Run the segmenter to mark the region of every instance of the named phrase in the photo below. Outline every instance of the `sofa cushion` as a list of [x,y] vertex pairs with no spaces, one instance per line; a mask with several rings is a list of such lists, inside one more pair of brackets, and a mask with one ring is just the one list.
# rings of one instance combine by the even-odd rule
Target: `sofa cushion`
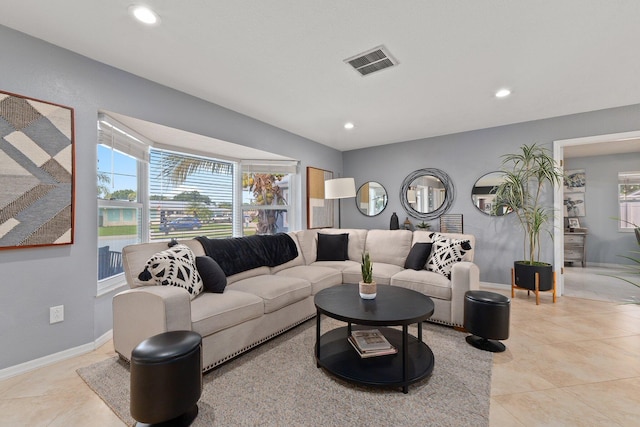
[[366,237],[365,246],[365,251],[368,251],[374,264],[379,263],[393,264],[402,267],[411,248],[412,238],[412,232],[408,230],[369,230]]
[[295,266],[278,272],[275,274],[279,276],[294,277],[304,279],[310,282],[312,289],[311,291],[313,296],[314,295],[321,290],[335,285],[342,284],[343,277],[341,272],[338,270],[333,268],[314,265],[315,266],[309,266],[303,265],[301,266]]
[[421,270],[426,268],[426,263],[428,259],[432,249],[432,243],[415,243],[412,247],[405,261],[404,268],[406,269]]
[[204,290],[208,292],[221,293],[223,292],[227,284],[227,279],[222,269],[216,261],[210,257],[206,256],[198,256],[196,259],[196,266],[199,274],[200,274],[203,284]]
[[158,285],[165,286],[176,286],[186,289],[192,299],[203,291],[203,283],[196,267],[194,252],[188,246],[181,244],[177,244],[170,248],[155,254],[149,258],[143,271],[138,275],[138,279],[142,281],[153,282]]
[[318,233],[317,237],[318,241],[317,246],[317,252],[316,261],[344,261],[348,259],[348,240],[349,236],[347,233],[337,234],[330,234]]
[[471,249],[470,240],[451,239],[434,232],[431,237],[433,241],[431,255],[427,263],[427,270],[436,272],[443,275],[449,280],[451,277],[451,269],[454,264],[463,260],[464,253]]
[[[320,232],[324,234],[342,234],[346,233],[349,234],[348,251],[348,259],[360,263],[362,254],[365,250],[365,242],[368,232],[366,229],[322,229]],[[309,263],[308,259],[306,263]]]
[[450,301],[452,297],[451,281],[442,275],[437,273],[426,270],[420,270],[406,269],[394,275],[391,279],[391,286],[399,286],[420,292],[431,297]]
[[266,275],[270,274],[270,268],[265,266],[259,267],[254,269],[235,274],[231,276],[227,276],[227,285],[231,284],[244,279],[257,276]]
[[345,261],[323,261],[315,262],[310,265],[331,268],[341,271],[345,270],[345,269],[353,267],[359,269],[360,267],[360,263],[354,261],[349,260]]
[[309,281],[299,278],[276,275],[265,275],[248,278],[238,281],[229,286],[230,289],[251,293],[263,299],[264,303],[264,313],[269,313],[301,300],[311,295],[311,286]]
[[283,264],[271,267],[270,270],[271,274],[274,274],[282,270],[296,266],[304,265],[305,263],[302,251],[297,237],[295,232],[289,232],[287,233],[295,243],[298,254],[294,259]]
[[192,329],[202,335],[203,337],[224,329],[237,325],[251,319],[257,318],[262,316],[264,312],[264,304],[263,300],[255,295],[249,293],[226,289],[223,294],[209,293],[204,293],[200,295],[191,302],[191,313]]
[[[394,264],[379,263],[373,262],[373,271],[372,278],[378,285],[389,285],[392,276],[403,270],[403,268]],[[356,265],[352,265],[344,269],[342,273],[343,277],[343,283],[359,283],[362,279],[360,263]]]

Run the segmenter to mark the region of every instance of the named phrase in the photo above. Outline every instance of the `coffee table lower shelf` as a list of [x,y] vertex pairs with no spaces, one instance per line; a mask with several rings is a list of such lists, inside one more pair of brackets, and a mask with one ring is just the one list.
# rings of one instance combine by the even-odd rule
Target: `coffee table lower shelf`
[[322,367],[332,374],[344,380],[357,384],[380,387],[402,387],[406,394],[408,385],[416,382],[430,375],[434,367],[434,355],[430,348],[423,342],[411,335],[407,335],[407,359],[406,374],[403,376],[402,331],[390,328],[378,328],[391,344],[399,350],[397,354],[365,358],[361,358],[347,340],[349,334],[346,326],[329,331],[320,337],[319,355],[316,359],[318,367]]

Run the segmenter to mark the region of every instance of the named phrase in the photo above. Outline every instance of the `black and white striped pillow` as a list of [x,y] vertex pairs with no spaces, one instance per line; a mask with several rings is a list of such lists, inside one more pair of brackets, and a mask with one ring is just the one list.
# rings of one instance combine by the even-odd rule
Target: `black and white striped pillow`
[[449,239],[444,236],[434,232],[431,236],[432,240],[432,248],[430,257],[427,263],[427,270],[441,274],[451,280],[451,270],[454,263],[461,262],[467,251],[471,250],[471,245],[470,240]]
[[190,299],[194,298],[203,291],[203,283],[196,267],[195,256],[192,251],[188,246],[182,244],[178,244],[168,249],[155,254],[148,260],[144,270],[138,277],[142,281],[155,281],[155,284],[163,286],[176,286],[186,289],[190,295]]

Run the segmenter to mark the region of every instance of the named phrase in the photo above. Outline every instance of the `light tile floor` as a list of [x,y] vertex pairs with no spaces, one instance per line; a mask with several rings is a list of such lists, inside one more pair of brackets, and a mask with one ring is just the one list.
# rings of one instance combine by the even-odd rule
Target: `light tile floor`
[[[550,293],[543,293],[540,305],[536,306],[534,295],[528,296],[526,291],[519,291],[512,300],[510,338],[504,341],[508,350],[494,355],[491,397],[490,426],[640,426],[640,306],[572,297],[561,297],[553,305]],[[0,381],[0,426],[120,426],[124,425],[114,414],[82,381],[74,370],[115,355],[110,341],[96,351],[18,376]],[[485,288],[510,296],[508,289]]]

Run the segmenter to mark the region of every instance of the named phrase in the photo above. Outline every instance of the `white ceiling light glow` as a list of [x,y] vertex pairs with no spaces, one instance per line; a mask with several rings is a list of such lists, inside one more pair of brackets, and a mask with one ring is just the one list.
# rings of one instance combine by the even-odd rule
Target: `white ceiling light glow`
[[348,130],[350,130],[354,128],[355,127],[353,123],[349,122],[348,122],[344,124],[344,128]]
[[130,13],[139,21],[145,24],[150,25],[154,25],[159,23],[160,19],[158,15],[152,10],[148,7],[143,5],[132,5],[129,9]]
[[511,90],[504,88],[502,88],[495,93],[495,97],[500,98],[504,98],[510,95],[511,94]]

